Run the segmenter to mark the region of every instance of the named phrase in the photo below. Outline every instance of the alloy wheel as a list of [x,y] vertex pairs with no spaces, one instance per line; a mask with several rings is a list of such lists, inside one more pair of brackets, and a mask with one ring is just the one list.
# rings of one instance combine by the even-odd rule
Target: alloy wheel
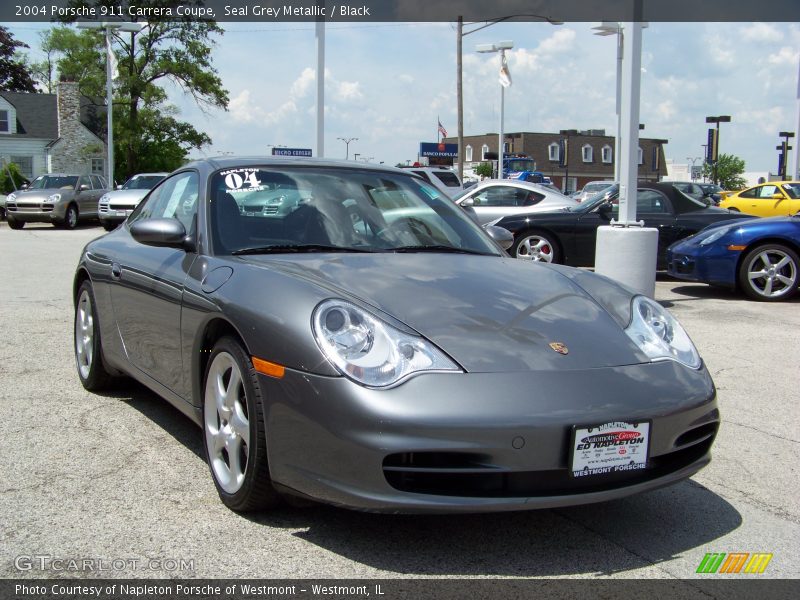
[[205,398],[204,423],[209,460],[216,479],[222,489],[229,494],[235,494],[244,484],[250,440],[250,425],[242,373],[232,355],[226,352],[220,352],[214,358],[209,368],[205,389]]

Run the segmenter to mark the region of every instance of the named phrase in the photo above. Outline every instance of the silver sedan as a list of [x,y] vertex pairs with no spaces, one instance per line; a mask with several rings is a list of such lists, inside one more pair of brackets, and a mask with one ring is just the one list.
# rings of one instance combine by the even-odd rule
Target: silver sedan
[[479,223],[483,225],[492,224],[505,217],[521,213],[544,211],[549,211],[578,206],[578,202],[558,192],[538,184],[519,180],[503,179],[505,180],[486,180],[454,199],[456,203],[464,208],[472,207]]

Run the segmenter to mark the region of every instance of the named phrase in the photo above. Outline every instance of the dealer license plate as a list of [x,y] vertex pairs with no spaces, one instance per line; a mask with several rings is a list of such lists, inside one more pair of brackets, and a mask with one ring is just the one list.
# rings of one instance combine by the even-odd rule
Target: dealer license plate
[[574,477],[593,476],[619,472],[645,469],[647,466],[650,422],[611,422],[589,427],[573,427],[571,471]]

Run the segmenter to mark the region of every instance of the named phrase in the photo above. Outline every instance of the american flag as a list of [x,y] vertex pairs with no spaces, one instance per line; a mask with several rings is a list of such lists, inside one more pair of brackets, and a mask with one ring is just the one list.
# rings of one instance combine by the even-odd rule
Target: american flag
[[447,137],[448,135],[447,131],[441,123],[440,119],[438,122],[438,130],[442,135],[442,137]]

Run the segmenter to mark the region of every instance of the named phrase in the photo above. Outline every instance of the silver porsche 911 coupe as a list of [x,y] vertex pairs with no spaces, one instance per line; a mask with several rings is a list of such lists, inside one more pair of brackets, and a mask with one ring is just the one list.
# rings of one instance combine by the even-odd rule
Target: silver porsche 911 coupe
[[511,259],[501,248],[511,237],[496,229],[483,230],[460,208],[425,181],[399,169],[316,159],[226,157],[187,164],[153,188],[121,227],[86,245],[75,274],[75,354],[80,379],[86,390],[100,390],[118,376],[131,376],[168,400],[200,426],[212,477],[222,501],[236,512],[269,508],[288,494],[361,510],[396,512],[480,512],[554,507],[614,499],[684,480],[707,464],[719,421],[714,382],[680,323],[656,302],[588,271]]

